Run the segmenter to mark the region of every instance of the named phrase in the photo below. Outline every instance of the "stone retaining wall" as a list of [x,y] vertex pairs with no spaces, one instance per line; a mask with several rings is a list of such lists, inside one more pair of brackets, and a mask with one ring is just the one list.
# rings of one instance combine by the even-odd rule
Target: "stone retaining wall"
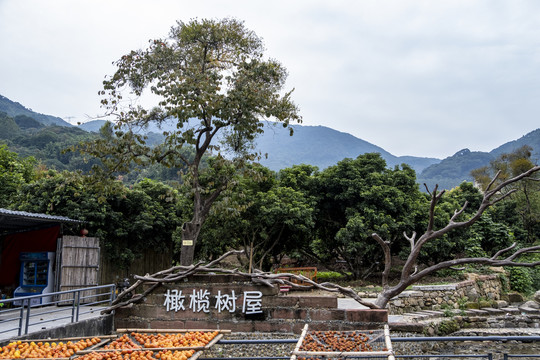
[[405,291],[390,301],[388,305],[389,312],[392,314],[401,314],[424,310],[439,310],[442,308],[450,308],[457,309],[462,301],[476,301],[481,298],[491,301],[500,300],[502,288],[499,278],[495,275],[482,275],[476,276],[472,279],[453,284],[441,285],[431,285],[427,286],[421,285],[412,286],[412,290]]
[[237,332],[277,332],[300,333],[307,322],[312,330],[336,330],[379,329],[388,321],[388,310],[357,310],[337,308],[337,297],[296,296],[280,294],[279,289],[247,282],[242,282],[240,277],[228,275],[214,275],[212,276],[194,276],[188,281],[160,286],[141,303],[117,309],[115,315],[115,328],[136,329],[225,329]]

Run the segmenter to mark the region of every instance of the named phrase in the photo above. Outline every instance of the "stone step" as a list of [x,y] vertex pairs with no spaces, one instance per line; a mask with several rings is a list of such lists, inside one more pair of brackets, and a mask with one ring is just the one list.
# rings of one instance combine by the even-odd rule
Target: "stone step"
[[540,310],[535,308],[527,307],[520,307],[519,309],[522,313],[533,314],[539,314],[540,312]]
[[487,316],[490,314],[489,312],[485,310],[475,309],[470,309],[466,310],[466,313],[469,314],[469,313],[473,315],[471,316]]
[[506,314],[508,314],[515,315],[520,314],[520,310],[518,308],[514,307],[505,307],[500,309],[501,310]]
[[502,315],[506,313],[503,310],[494,308],[482,308],[481,310],[487,311],[490,315]]

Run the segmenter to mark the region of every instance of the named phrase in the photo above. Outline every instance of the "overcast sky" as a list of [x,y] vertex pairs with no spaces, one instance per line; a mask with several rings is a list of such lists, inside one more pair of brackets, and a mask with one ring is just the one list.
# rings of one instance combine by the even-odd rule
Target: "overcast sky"
[[540,127],[540,1],[498,0],[426,0],[323,1],[309,0],[238,1],[176,0],[0,0],[0,94],[38,112],[58,116],[73,123],[85,122],[101,113],[98,95],[104,76],[114,73],[113,62],[129,51],[145,47],[149,39],[166,37],[176,20],[234,17],[242,20],[264,40],[268,56],[278,60],[289,70],[287,89],[295,88],[293,98],[300,108],[305,125],[323,125],[348,133],[379,146],[395,155],[409,155],[445,158],[464,148],[474,151],[489,151]]

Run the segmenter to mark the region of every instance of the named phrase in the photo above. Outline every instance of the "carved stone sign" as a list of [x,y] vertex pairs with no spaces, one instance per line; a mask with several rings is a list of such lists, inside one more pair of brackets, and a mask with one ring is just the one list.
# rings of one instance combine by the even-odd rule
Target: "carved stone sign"
[[[211,295],[209,291],[204,289],[193,289],[191,294],[183,294],[183,290],[173,289],[168,289],[164,295],[165,299],[163,305],[167,311],[187,311],[186,307],[193,312],[200,312],[209,313],[211,307],[216,309],[218,313],[227,311],[233,313],[241,307],[242,314],[257,314],[262,313],[262,292],[258,291],[243,291],[243,296],[237,295],[233,289],[228,294],[219,290],[216,295]],[[237,300],[241,297],[241,301]],[[211,301],[212,297],[214,301]]]

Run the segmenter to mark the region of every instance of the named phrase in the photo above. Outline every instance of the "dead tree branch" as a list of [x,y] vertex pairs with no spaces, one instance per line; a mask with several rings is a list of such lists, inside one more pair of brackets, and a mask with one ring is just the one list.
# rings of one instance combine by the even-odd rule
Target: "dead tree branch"
[[[481,203],[476,211],[467,219],[459,222],[459,217],[463,214],[468,205],[467,201],[460,209],[455,211],[446,226],[438,230],[434,230],[435,209],[444,192],[437,192],[437,185],[431,193],[424,183],[431,197],[428,219],[428,225],[426,231],[415,241],[415,234],[410,238],[404,235],[411,245],[411,250],[403,267],[399,283],[391,287],[387,286],[388,278],[383,273],[382,282],[383,288],[374,305],[379,308],[384,308],[390,299],[405,290],[408,286],[417,282],[424,277],[436,271],[447,268],[454,268],[459,265],[472,264],[478,264],[496,266],[520,266],[531,267],[540,265],[540,262],[525,263],[517,261],[520,256],[527,253],[534,253],[540,251],[540,246],[534,246],[520,249],[511,254],[504,259],[498,259],[504,254],[514,249],[516,244],[504,249],[500,250],[490,258],[486,257],[478,258],[462,258],[441,262],[417,272],[416,263],[422,248],[426,243],[438,238],[455,229],[467,227],[475,223],[488,208],[512,194],[517,189],[512,189],[503,193],[502,190],[508,186],[532,175],[540,170],[540,166],[536,166],[517,176],[501,182],[495,185],[500,172],[496,174],[489,184],[485,192]],[[386,253],[389,244],[376,234],[372,234],[373,238],[381,245],[385,254],[385,269],[391,262]]]
[[[151,275],[139,276],[135,275],[136,283],[121,293],[111,306],[103,310],[101,314],[107,314],[118,308],[142,301],[150,293],[163,284],[177,282],[192,275],[202,273],[207,273],[232,274],[246,280],[272,287],[283,285],[289,286],[293,289],[300,289],[307,290],[316,288],[330,292],[340,293],[355,300],[361,304],[373,308],[377,308],[373,303],[364,301],[358,295],[353,289],[328,282],[320,284],[304,276],[291,273],[282,273],[276,274],[259,271],[251,273],[242,272],[237,269],[226,269],[214,266],[229,256],[243,253],[243,251],[229,251],[217,259],[205,265],[200,263],[190,266],[176,266]],[[125,294],[133,291],[143,284],[151,284],[151,286],[142,293],[135,295],[129,299],[125,299]]]

